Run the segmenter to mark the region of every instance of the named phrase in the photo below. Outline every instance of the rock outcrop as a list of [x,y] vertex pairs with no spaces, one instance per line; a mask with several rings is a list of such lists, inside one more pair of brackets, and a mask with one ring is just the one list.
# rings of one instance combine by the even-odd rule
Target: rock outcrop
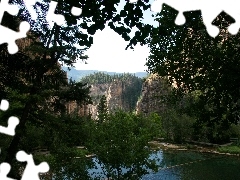
[[68,103],[67,108],[69,113],[77,112],[78,115],[83,116],[91,115],[92,118],[95,119],[97,118],[97,107],[101,98],[104,94],[106,96],[107,104],[109,112],[113,112],[116,110],[121,109],[125,111],[135,111],[137,114],[142,113],[148,115],[153,112],[159,113],[163,112],[166,108],[166,104],[164,102],[164,98],[168,95],[171,88],[165,79],[155,74],[150,74],[142,84],[142,81],[135,81],[127,80],[125,81],[117,79],[111,82],[107,83],[93,84],[91,85],[90,94],[93,104],[86,104],[81,106],[77,106],[75,102]]
[[107,104],[109,112],[113,112],[119,109],[121,109],[125,111],[134,111],[135,109],[138,98],[140,96],[142,84],[142,80],[140,79],[136,80],[127,80],[125,81],[116,79],[111,82],[107,83],[93,84],[91,85],[90,94],[93,104],[83,105],[80,108],[76,103],[72,102],[67,105],[68,111],[70,113],[76,112],[81,116],[85,116],[91,114],[92,119],[96,119],[97,115],[97,107],[100,101],[100,98],[104,95],[106,96]]
[[135,82],[129,81],[114,80],[113,82],[104,84],[96,84],[92,85],[91,92],[90,94],[93,100],[93,105],[89,105],[89,111],[94,119],[97,115],[97,106],[102,95],[105,95],[107,100],[107,104],[109,112],[113,112],[119,109],[121,109],[125,111],[133,111],[135,108],[136,103],[139,96],[140,96],[141,86]]
[[142,92],[140,97],[137,103],[136,108],[136,113],[142,113],[146,115],[147,115],[152,112],[160,113],[165,110],[166,106],[166,104],[164,104],[164,96],[168,94],[170,88],[165,79],[162,78],[155,74],[151,74],[145,81],[142,86]]

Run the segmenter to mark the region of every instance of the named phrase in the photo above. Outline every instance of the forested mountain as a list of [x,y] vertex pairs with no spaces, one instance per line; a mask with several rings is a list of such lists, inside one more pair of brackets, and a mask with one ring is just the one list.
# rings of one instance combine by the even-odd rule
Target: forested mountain
[[[72,78],[72,80],[78,81],[82,78],[86,76],[91,74],[100,72],[110,75],[120,75],[123,73],[111,72],[106,71],[90,70],[77,70],[74,68],[70,68],[70,69],[69,71],[67,67],[62,67],[63,70],[67,72],[68,75],[68,79]],[[149,74],[146,72],[137,72],[135,73],[128,73],[133,75],[137,76],[135,77],[143,78],[147,76]]]
[[90,86],[91,86],[90,91],[90,95],[92,99],[93,104],[89,104],[87,110],[85,110],[86,113],[90,113],[94,119],[97,115],[97,106],[99,103],[102,96],[106,96],[106,97],[108,108],[110,112],[114,112],[115,110],[120,109],[127,111],[133,111],[135,110],[137,101],[140,96],[142,87],[143,79],[139,78],[132,74],[128,73],[110,75],[106,73],[100,72],[96,72],[94,73],[86,76],[81,79],[80,82],[84,84],[87,83],[89,87]]

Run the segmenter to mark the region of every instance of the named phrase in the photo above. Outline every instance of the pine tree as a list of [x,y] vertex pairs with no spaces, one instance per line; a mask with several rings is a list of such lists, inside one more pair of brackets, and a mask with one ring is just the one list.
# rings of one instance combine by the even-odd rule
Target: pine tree
[[98,111],[98,119],[99,123],[101,123],[105,120],[106,120],[108,114],[108,110],[106,97],[104,94],[101,98],[99,103],[97,107]]

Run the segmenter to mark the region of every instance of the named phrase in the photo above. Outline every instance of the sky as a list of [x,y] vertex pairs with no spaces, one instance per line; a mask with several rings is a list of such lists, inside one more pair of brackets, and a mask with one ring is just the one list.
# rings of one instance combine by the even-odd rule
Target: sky
[[[80,62],[73,64],[77,70],[97,70],[101,71],[120,72],[128,72],[132,73],[137,72],[143,72],[148,69],[145,65],[147,56],[149,55],[149,48],[146,46],[140,46],[139,44],[134,47],[134,50],[130,49],[126,50],[125,49],[128,43],[120,36],[107,26],[101,32],[99,29],[93,37],[93,44],[86,53],[89,57],[87,64]],[[149,10],[144,13],[144,18],[143,22],[154,25],[157,25],[157,23],[153,21],[152,12]],[[124,5],[125,0],[121,0],[118,10],[125,6]]]

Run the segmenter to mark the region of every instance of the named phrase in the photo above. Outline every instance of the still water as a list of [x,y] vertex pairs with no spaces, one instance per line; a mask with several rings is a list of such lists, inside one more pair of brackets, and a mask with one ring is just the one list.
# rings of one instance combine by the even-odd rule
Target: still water
[[[154,159],[159,166],[159,171],[156,173],[154,173],[149,170],[149,174],[143,176],[141,180],[180,180],[178,179],[185,180],[240,180],[240,158],[235,156],[230,156],[216,155],[204,153],[200,153],[188,151],[164,151],[160,150],[155,152],[150,155],[150,159]],[[104,178],[102,171],[99,164],[98,165],[95,158],[93,160],[98,168],[89,170],[92,174],[100,175]]]
[[162,152],[164,151],[159,151],[156,153],[151,155],[151,158],[159,158],[158,163],[162,169],[159,170],[159,172],[147,175],[146,175],[141,179],[146,180],[176,180],[180,179],[189,180],[240,180],[240,158],[231,156],[232,157],[228,157],[221,155],[217,155],[202,153],[190,152],[168,151]]

